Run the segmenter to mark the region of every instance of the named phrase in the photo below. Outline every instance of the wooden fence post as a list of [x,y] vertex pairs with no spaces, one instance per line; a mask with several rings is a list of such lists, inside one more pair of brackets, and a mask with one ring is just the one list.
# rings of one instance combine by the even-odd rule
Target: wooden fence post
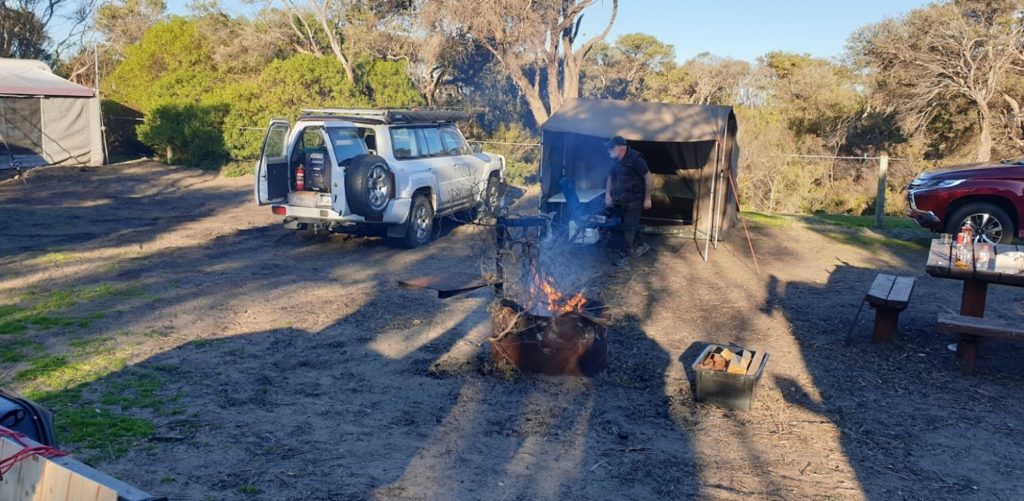
[[885,205],[886,182],[889,159],[887,153],[882,153],[879,158],[879,166],[875,214],[875,229],[882,229]]

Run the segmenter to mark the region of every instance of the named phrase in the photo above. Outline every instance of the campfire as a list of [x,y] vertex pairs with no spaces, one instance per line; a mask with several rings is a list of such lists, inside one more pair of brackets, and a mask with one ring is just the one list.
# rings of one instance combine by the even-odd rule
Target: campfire
[[604,369],[607,356],[607,332],[610,322],[600,301],[585,296],[585,285],[593,278],[591,269],[577,250],[544,240],[535,229],[550,223],[546,218],[514,218],[498,217],[496,226],[497,240],[493,275],[481,277],[467,277],[463,274],[417,277],[398,281],[400,286],[408,288],[423,288],[437,290],[439,298],[445,298],[493,285],[497,298],[491,310],[492,333],[490,337],[492,358],[499,367],[513,367],[526,372],[591,376]]
[[[529,232],[523,231],[517,239],[513,239],[508,229],[499,225],[496,267],[502,275],[504,285],[492,311],[492,358],[499,367],[514,367],[522,371],[548,374],[593,375],[604,369],[607,356],[607,328],[609,324],[600,302],[585,296],[587,266],[581,266],[578,256],[571,247],[557,247],[529,237]],[[505,252],[510,241],[516,241],[516,252]]]
[[[542,315],[544,309],[549,313],[553,315],[582,312],[587,301],[584,296],[582,291],[570,296],[559,291],[552,277],[546,277],[534,267],[530,267],[532,279],[529,288],[530,303],[539,303],[528,309]],[[542,298],[537,301],[533,298]]]

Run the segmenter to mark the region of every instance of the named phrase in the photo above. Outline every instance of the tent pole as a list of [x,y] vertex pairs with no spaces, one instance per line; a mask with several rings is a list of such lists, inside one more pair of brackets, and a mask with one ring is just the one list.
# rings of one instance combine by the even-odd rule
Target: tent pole
[[[726,191],[722,196],[722,204],[715,204],[721,208],[715,211],[715,215],[717,221],[714,225],[713,243],[712,244],[715,249],[717,249],[721,225],[723,218],[722,212],[725,210],[725,205],[727,201],[727,186],[723,186],[723,191]],[[721,179],[724,184],[724,177],[721,172],[721,167],[722,163],[725,163],[725,152],[724,148],[719,148],[720,152],[717,159],[718,164],[716,167],[716,179]],[[725,168],[729,169],[731,165],[727,164]],[[725,139],[719,144],[725,144]]]
[[[712,201],[712,212],[711,225],[709,233],[712,248],[717,249],[717,226],[720,220],[718,199],[717,192]],[[720,176],[719,177],[721,161],[721,142],[717,142],[716,147],[715,168],[714,177],[715,185],[717,186]]]
[[705,237],[704,253],[703,257],[705,262],[707,262],[709,258],[711,235],[713,231],[715,198],[716,190],[718,158],[720,151],[720,142],[716,139],[715,150],[715,172],[713,173],[711,185],[710,196],[708,207],[708,225]]
[[100,130],[102,143],[103,155],[103,165],[109,164],[109,157],[108,144],[106,134],[106,128],[103,120],[102,107],[102,103],[98,89],[96,98],[99,103],[100,123]]
[[98,50],[98,44],[94,44],[94,88],[98,96],[99,88],[99,77]]

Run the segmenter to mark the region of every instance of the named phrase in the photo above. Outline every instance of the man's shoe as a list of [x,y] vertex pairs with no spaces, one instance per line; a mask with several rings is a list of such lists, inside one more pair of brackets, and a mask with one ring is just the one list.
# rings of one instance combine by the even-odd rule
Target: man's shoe
[[646,253],[650,250],[650,246],[645,242],[638,247],[633,251],[633,257],[639,257]]

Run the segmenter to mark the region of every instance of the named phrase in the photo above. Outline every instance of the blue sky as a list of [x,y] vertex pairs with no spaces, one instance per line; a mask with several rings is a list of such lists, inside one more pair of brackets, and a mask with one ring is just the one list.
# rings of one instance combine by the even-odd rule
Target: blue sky
[[[859,27],[903,14],[932,2],[921,0],[780,0],[734,0],[727,2],[688,0],[620,0],[619,12],[609,39],[625,33],[644,32],[675,46],[677,59],[681,62],[702,52],[752,61],[760,55],[773,50],[802,53],[828,58],[842,56],[848,36]],[[581,31],[593,35],[603,30],[611,11],[611,0],[600,0],[586,12]]]
[[[841,56],[850,33],[859,27],[902,14],[931,2],[923,0],[780,0],[733,0],[729,2],[701,0],[620,0],[619,12],[609,40],[623,33],[644,32],[675,46],[677,59],[683,61],[702,52],[752,61],[759,55],[775,50],[803,53],[829,58]],[[586,11],[581,31],[592,35],[603,30],[611,10],[611,0],[597,0],[596,4]],[[167,0],[170,13],[185,14],[188,0]],[[229,12],[238,14],[253,7],[243,7],[238,0],[225,0],[224,4]]]

